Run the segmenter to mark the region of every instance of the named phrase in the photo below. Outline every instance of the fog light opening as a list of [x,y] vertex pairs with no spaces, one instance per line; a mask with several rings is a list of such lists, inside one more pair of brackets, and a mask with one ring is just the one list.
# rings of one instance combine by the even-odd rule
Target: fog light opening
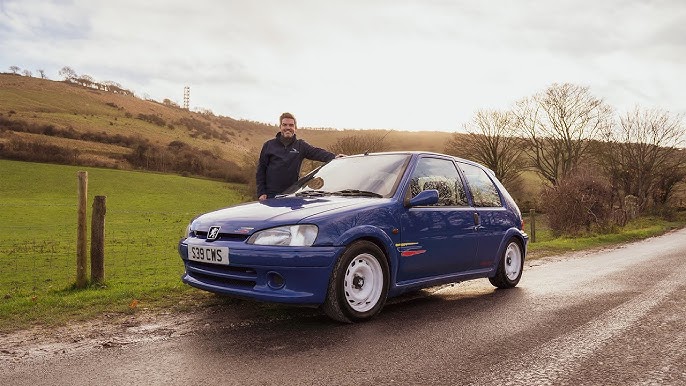
[[270,288],[275,289],[280,289],[284,287],[285,285],[285,280],[279,273],[271,271],[273,272],[268,272],[266,276],[267,278],[267,283]]

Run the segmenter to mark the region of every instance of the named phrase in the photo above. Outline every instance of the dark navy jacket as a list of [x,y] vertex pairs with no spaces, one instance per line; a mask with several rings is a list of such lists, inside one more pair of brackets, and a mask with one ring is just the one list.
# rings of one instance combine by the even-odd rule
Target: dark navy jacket
[[263,146],[260,155],[256,173],[257,193],[257,197],[266,194],[270,197],[280,194],[298,180],[301,164],[304,159],[317,160],[315,161],[327,162],[335,158],[334,154],[323,149],[315,147],[302,140],[299,140],[294,134],[294,141],[289,145],[284,145],[281,141],[281,132],[278,132],[276,137],[266,142]]

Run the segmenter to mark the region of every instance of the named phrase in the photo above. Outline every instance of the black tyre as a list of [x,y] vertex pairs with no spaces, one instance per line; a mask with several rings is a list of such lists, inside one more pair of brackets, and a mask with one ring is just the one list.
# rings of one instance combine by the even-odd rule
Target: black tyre
[[516,238],[511,238],[508,243],[501,257],[496,271],[496,275],[488,280],[496,287],[503,289],[515,287],[518,283],[520,281],[523,269],[524,257],[520,243]]
[[322,307],[323,311],[332,319],[343,322],[355,322],[369,319],[379,313],[386,301],[389,285],[389,267],[383,251],[374,243],[362,240],[350,245],[336,263],[329,284],[326,300]]

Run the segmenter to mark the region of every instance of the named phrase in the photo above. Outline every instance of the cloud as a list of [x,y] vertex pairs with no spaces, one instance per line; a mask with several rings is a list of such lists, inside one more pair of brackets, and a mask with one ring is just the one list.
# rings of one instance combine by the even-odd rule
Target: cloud
[[64,64],[100,80],[114,80],[138,93],[157,99],[182,100],[183,86],[191,86],[191,105],[210,109],[218,114],[268,122],[285,109],[298,114],[300,125],[348,128],[376,128],[456,130],[480,108],[507,108],[518,99],[534,94],[552,83],[569,82],[591,87],[591,92],[621,107],[639,103],[683,111],[685,83],[680,73],[685,61],[686,4],[678,0],[646,2],[637,0],[579,1],[547,1],[535,0],[474,2],[470,1],[403,1],[373,0],[331,1],[301,0],[288,2],[274,0],[236,1],[76,1],[0,0],[0,52],[12,54],[0,56],[0,66],[41,67],[55,74]]

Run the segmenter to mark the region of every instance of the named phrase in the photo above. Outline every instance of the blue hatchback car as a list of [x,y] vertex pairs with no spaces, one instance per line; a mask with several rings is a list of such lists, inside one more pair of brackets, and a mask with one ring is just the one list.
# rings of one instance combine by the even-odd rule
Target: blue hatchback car
[[485,277],[497,288],[515,287],[521,278],[528,238],[524,232],[521,214],[515,202],[490,170],[474,162],[441,154],[422,152],[388,152],[342,157],[331,161],[302,178],[284,194],[268,200],[243,204],[201,215],[192,221],[178,249],[185,266],[184,283],[207,291],[264,301],[318,306],[333,319],[346,322],[367,320],[379,313],[387,299],[415,289]]

